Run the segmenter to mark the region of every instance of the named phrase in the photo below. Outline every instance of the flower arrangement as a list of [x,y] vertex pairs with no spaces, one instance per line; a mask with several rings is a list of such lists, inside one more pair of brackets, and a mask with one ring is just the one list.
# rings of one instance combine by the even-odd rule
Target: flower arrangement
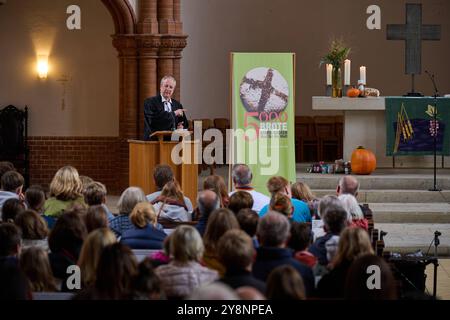
[[346,47],[343,41],[344,40],[338,39],[340,40],[333,40],[331,43],[330,49],[329,53],[322,57],[320,61],[320,67],[324,64],[330,64],[336,69],[340,68],[343,63],[348,56],[351,50],[350,48]]

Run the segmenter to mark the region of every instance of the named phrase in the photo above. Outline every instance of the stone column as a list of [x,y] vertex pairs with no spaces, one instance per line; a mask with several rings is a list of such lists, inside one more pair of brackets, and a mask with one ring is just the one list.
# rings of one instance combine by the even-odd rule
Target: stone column
[[173,9],[175,28],[175,33],[178,34],[182,34],[182,30],[181,13],[181,7],[180,0],[173,0]]
[[158,48],[160,45],[160,37],[156,35],[145,34],[145,35],[138,35],[139,61],[139,98],[138,107],[139,111],[138,116],[138,129],[139,133],[143,138],[144,130],[144,100],[159,93],[159,81],[157,78],[157,68]]
[[137,27],[137,32],[140,34],[158,34],[159,32],[157,4],[157,0],[140,0],[139,3],[139,21]]
[[128,139],[133,139],[140,138],[137,125],[138,113],[137,103],[138,91],[138,76],[137,49],[136,40],[134,35],[115,35],[113,38],[113,44],[119,53],[119,77],[120,81],[119,90],[119,151],[117,168],[119,183],[119,187],[122,191],[129,185],[129,156]]
[[171,34],[175,33],[174,10],[173,0],[158,0],[158,11],[159,33],[162,34]]

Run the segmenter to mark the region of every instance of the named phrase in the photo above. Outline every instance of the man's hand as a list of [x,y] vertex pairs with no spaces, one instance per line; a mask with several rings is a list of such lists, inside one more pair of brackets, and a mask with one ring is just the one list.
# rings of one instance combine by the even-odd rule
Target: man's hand
[[184,129],[184,126],[182,122],[178,123],[177,129]]
[[185,109],[178,109],[174,111],[174,112],[176,116],[183,116]]

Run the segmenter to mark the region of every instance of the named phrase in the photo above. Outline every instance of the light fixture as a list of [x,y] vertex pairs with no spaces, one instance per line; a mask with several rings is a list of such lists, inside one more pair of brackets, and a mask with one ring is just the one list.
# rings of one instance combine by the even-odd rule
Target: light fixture
[[37,67],[38,77],[41,79],[46,79],[48,75],[49,67],[48,60],[48,56],[46,55],[39,55],[37,61]]

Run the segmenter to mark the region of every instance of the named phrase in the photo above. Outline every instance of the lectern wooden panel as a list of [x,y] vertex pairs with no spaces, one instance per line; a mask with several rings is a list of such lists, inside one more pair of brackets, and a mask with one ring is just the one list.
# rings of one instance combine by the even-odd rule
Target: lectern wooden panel
[[[194,163],[194,151],[196,151],[198,146],[198,142],[183,140],[182,142],[170,141],[164,141],[161,139],[158,141],[149,141],[129,140],[129,180],[130,186],[136,186],[140,187],[144,190],[145,194],[149,194],[157,190],[153,178],[153,170],[157,164],[167,164],[172,168],[175,178],[180,184],[185,196],[189,197],[193,203],[196,201],[198,185],[198,165]],[[175,164],[172,160],[172,150],[181,143],[183,143],[183,149],[180,153],[180,157],[184,159],[181,164]]]

